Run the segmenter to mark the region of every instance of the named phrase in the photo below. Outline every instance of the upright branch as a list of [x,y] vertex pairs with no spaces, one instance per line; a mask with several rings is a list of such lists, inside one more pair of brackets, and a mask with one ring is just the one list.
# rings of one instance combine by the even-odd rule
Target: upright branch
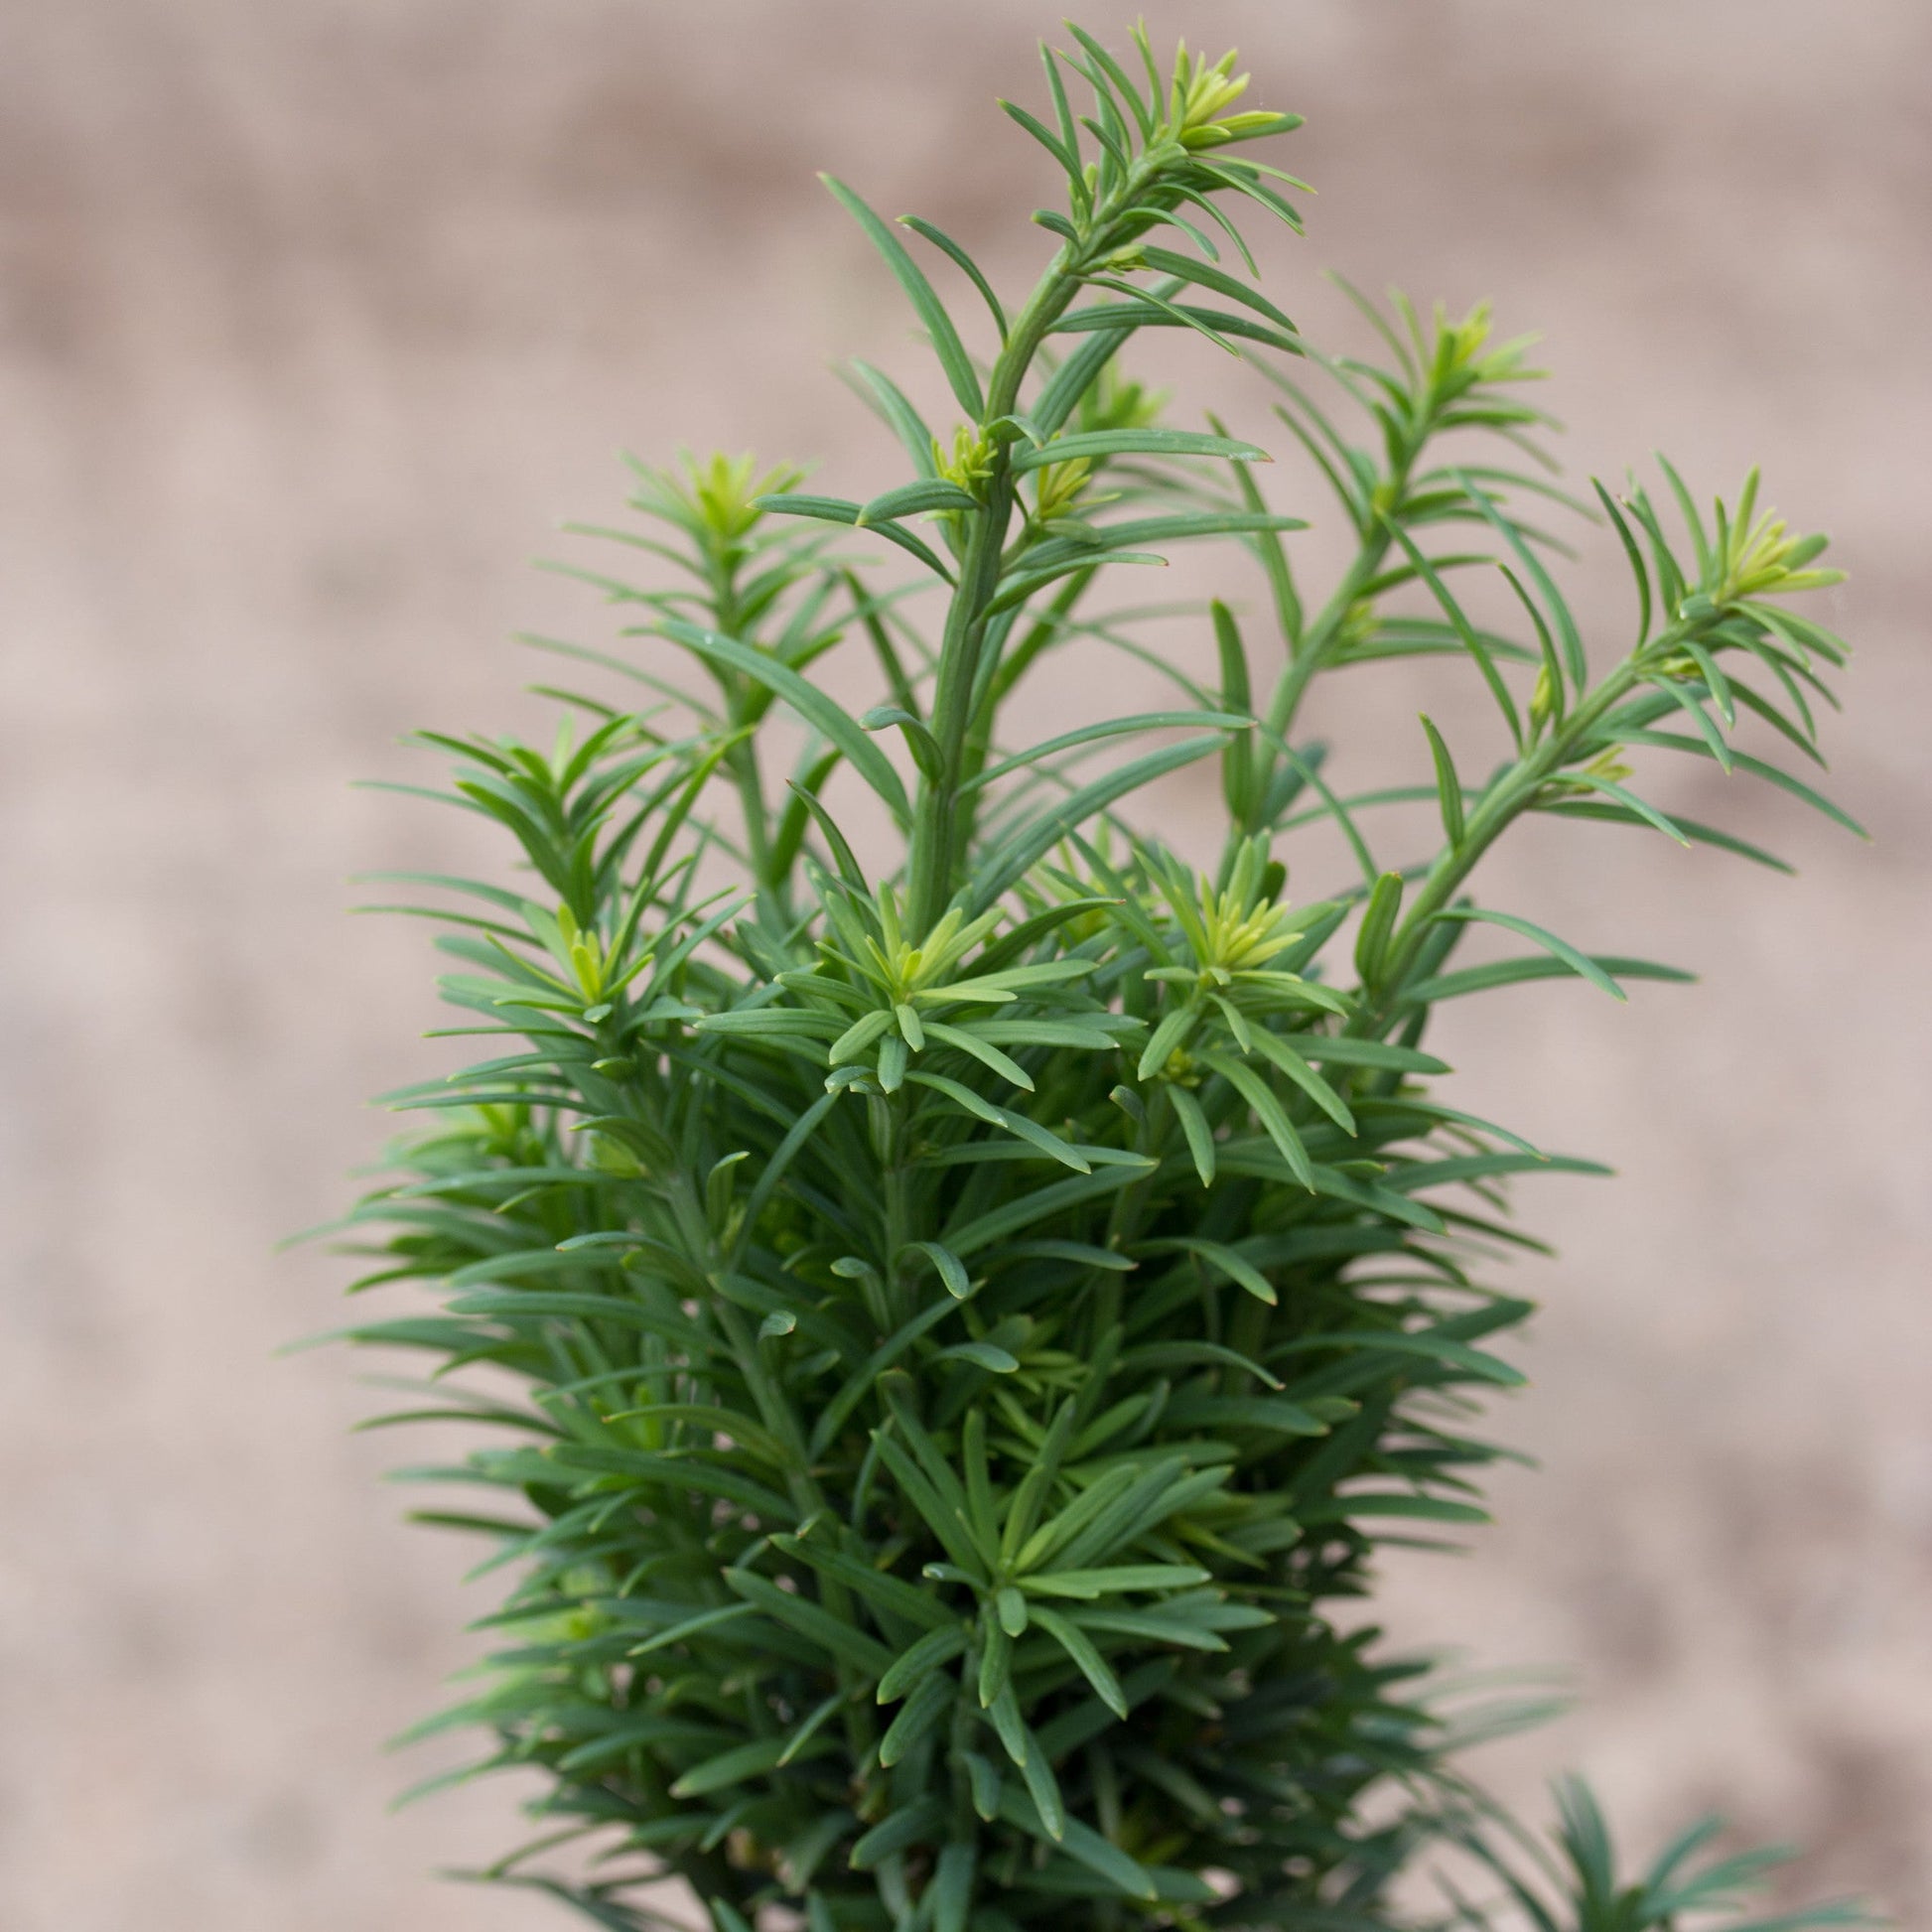
[[[950,585],[908,841],[907,921],[915,936],[929,931],[957,893],[966,859],[961,806],[972,733],[1005,629],[994,621],[1038,589],[1105,561],[1151,533],[1073,528],[1071,513],[1096,463],[1140,454],[1266,460],[1260,449],[1223,437],[1130,425],[1068,433],[1065,424],[1121,342],[1138,327],[1181,324],[1228,347],[1237,336],[1295,352],[1294,323],[1250,286],[1212,265],[1219,249],[1179,211],[1200,208],[1251,258],[1214,198],[1244,198],[1297,227],[1300,219],[1270,182],[1294,180],[1228,150],[1300,126],[1300,115],[1233,110],[1249,83],[1228,57],[1211,66],[1180,49],[1164,86],[1143,34],[1137,42],[1149,71],[1146,95],[1098,43],[1075,30],[1079,54],[1041,49],[1057,125],[1050,128],[1014,102],[1001,103],[1066,173],[1067,211],[1037,210],[1034,219],[1061,239],[1056,254],[1011,322],[965,251],[922,219],[908,224],[963,267],[987,300],[1000,340],[984,386],[943,304],[900,240],[848,187],[827,178],[832,192],[861,223],[912,302],[965,419],[947,450],[915,420],[909,450],[921,479],[863,505],[852,521],[873,526],[924,509],[943,512],[955,566]],[[1043,345],[1055,331],[1087,334],[1090,340],[1022,407]],[[1060,74],[1063,66],[1090,85],[1098,116],[1074,118]],[[1178,254],[1147,238],[1177,224],[1209,257]],[[1193,291],[1236,303],[1234,312],[1172,299]],[[1105,291],[1122,299],[1067,313],[1085,290]],[[1031,515],[1019,498],[1023,477],[1038,481]],[[1083,160],[1082,127],[1096,145],[1094,159]],[[1159,278],[1152,287],[1129,279],[1145,272]],[[1016,509],[1024,526],[1010,542]]]

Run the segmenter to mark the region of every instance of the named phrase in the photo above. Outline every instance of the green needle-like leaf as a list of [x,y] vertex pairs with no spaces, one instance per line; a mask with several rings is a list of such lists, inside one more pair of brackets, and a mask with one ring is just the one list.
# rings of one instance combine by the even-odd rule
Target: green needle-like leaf
[[1485,908],[1458,906],[1445,909],[1435,915],[1438,919],[1473,921],[1496,925],[1530,938],[1575,972],[1620,1001],[1627,997],[1609,973],[1592,958],[1546,929],[1516,915]]
[[932,287],[889,226],[851,190],[831,175],[820,175],[826,187],[862,227],[907,296],[926,331],[956,399],[969,418],[976,419],[983,414],[984,405],[978,379],[949,316]]
[[1136,455],[1174,457],[1215,457],[1238,462],[1268,462],[1273,460],[1260,447],[1237,439],[1200,432],[1148,428],[1078,432],[1061,435],[1042,446],[1018,448],[1010,462],[1017,473],[1065,462]]

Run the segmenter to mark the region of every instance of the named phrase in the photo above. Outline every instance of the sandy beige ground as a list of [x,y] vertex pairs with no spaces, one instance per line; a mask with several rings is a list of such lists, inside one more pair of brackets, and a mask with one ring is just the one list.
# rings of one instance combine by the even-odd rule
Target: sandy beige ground
[[[0,1322],[0,1923],[16,1932],[424,1932],[560,1923],[541,1899],[467,1894],[428,1875],[500,1845],[508,1793],[482,1791],[385,1819],[408,1768],[375,1753],[465,1656],[457,1548],[403,1528],[376,1478],[395,1444],[345,1434],[370,1403],[339,1356],[270,1361],[276,1343],[335,1319],[336,1264],[270,1257],[275,1237],[331,1211],[382,1127],[361,1099],[422,1069],[428,961],[417,929],[345,919],[346,873],[453,853],[452,829],[349,779],[405,770],[400,732],[520,717],[511,627],[603,622],[524,564],[555,518],[613,502],[613,447],[714,443],[828,456],[835,477],[892,480],[887,453],[823,369],[835,350],[909,357],[885,282],[810,178],[832,166],[892,208],[917,204],[1018,276],[1039,237],[1011,220],[1040,190],[990,96],[1032,86],[1029,42],[1052,8],[755,0],[16,0],[0,23],[0,867],[4,867],[4,1292]],[[1528,1206],[1563,1243],[1512,1431],[1548,1467],[1502,1485],[1503,1520],[1474,1563],[1400,1570],[1391,1621],[1502,1662],[1577,1661],[1585,1711],[1496,1764],[1517,1792],[1564,1759],[1590,1767],[1641,1840],[1701,1803],[1816,1847],[1804,1878],[1887,1892],[1911,1925],[1932,1909],[1932,1450],[1927,976],[1931,843],[1926,315],[1932,311],[1932,19],[1919,0],[1627,0],[1614,8],[1489,0],[1260,0],[1153,9],[1159,25],[1240,40],[1276,99],[1311,113],[1298,164],[1320,184],[1311,240],[1275,256],[1289,305],[1334,320],[1310,280],[1320,262],[1543,325],[1579,464],[1614,468],[1665,439],[1701,481],[1730,483],[1755,456],[1796,517],[1837,529],[1857,578],[1835,609],[1863,651],[1836,751],[1841,794],[1879,834],[1866,849],[1721,781],[1674,773],[1660,795],[1766,828],[1806,866],[1796,882],[1631,842],[1527,852],[1491,890],[1575,934],[1696,963],[1706,984],[1613,1006],[1577,989],[1456,1016],[1468,1103],[1622,1169],[1619,1183],[1548,1182]],[[1329,708],[1413,741],[1416,692],[1399,684]],[[1600,572],[1602,622],[1627,621]]]

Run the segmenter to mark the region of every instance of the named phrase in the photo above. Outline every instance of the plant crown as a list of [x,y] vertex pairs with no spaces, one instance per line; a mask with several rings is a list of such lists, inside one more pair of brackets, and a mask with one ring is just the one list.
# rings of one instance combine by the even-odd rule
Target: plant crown
[[[1677,478],[1579,503],[1554,484],[1522,341],[1495,342],[1488,319],[1365,302],[1379,359],[1320,354],[1258,286],[1236,210],[1299,227],[1292,178],[1248,155],[1299,117],[1242,108],[1247,76],[1181,50],[1165,73],[1141,34],[1126,65],[1079,31],[1044,55],[1043,112],[1001,104],[1065,174],[1065,207],[1033,215],[1058,246],[1034,290],[1010,309],[960,245],[917,217],[893,226],[830,181],[908,298],[961,419],[936,431],[883,369],[857,362],[852,382],[898,440],[907,476],[863,502],[807,492],[801,472],[724,458],[635,472],[638,525],[604,532],[666,576],[642,586],[587,572],[634,621],[619,653],[547,643],[643,691],[640,704],[567,691],[555,746],[425,734],[458,767],[449,799],[508,831],[524,866],[515,884],[402,875],[450,897],[446,992],[493,1056],[392,1099],[435,1116],[351,1219],[379,1232],[373,1284],[427,1283],[437,1305],[350,1331],[438,1362],[425,1414],[501,1428],[509,1439],[437,1471],[495,1499],[428,1516],[493,1538],[515,1577],[482,1690],[434,1724],[487,1726],[494,1765],[537,1769],[544,1834],[490,1873],[551,1891],[609,1927],[657,1923],[638,1886],[679,1874],[725,1932],[783,1906],[818,1932],[1031,1932],[1080,1912],[1099,1926],[1376,1928],[1406,1922],[1389,1884],[1431,1848],[1457,1858],[1435,1922],[1637,1932],[1743,1900],[1770,1855],[1708,1861],[1701,1824],[1636,1880],[1617,1877],[1595,1802],[1566,1785],[1554,1858],[1452,1768],[1451,1749],[1510,1714],[1452,1711],[1357,1615],[1377,1549],[1481,1522],[1479,1400],[1522,1379],[1493,1346],[1530,1309],[1477,1278],[1523,1236],[1500,1194],[1515,1172],[1584,1171],[1439,1099],[1425,1030],[1441,1003],[1552,975],[1600,988],[1688,976],[1635,958],[1596,956],[1468,893],[1477,861],[1527,815],[1597,821],[1779,864],[1741,837],[1660,811],[1631,786],[1635,754],[1704,758],[1844,815],[1790,771],[1731,743],[1747,721],[1814,762],[1815,713],[1846,646],[1786,600],[1837,577],[1744,487],[1705,512]],[[1174,427],[1117,359],[1143,329],[1182,330],[1251,362],[1347,524],[1349,558],[1317,595],[1255,476],[1265,453],[1219,426]],[[1300,717],[1317,677],[1418,654],[1460,662],[1494,703],[1507,753],[1483,773],[1425,717],[1418,783],[1344,797]],[[1259,565],[1265,622],[1208,607],[1217,672],[1202,684],[1094,601],[1117,567],[1230,537]],[[1067,646],[1128,652],[1173,686],[1173,706],[1027,742],[1023,681]],[[1628,559],[1636,641],[1588,650],[1526,506],[1594,516]],[[1217,764],[1226,839],[1203,873],[1131,811],[1156,779]],[[890,824],[903,862],[869,874],[825,796],[835,773]],[[848,639],[876,655],[883,702],[855,717],[811,673]],[[1316,897],[1287,896],[1288,856],[1325,825],[1356,869]],[[906,236],[958,271],[986,352],[974,353]],[[535,1875],[541,1849],[580,1836],[599,1848],[584,1876]],[[1382,832],[1429,806],[1432,850],[1391,862]],[[1451,586],[1489,573],[1515,622],[1481,621]],[[1503,929],[1505,958],[1456,963],[1477,923]],[[1759,1925],[1854,1923],[1835,1907]]]

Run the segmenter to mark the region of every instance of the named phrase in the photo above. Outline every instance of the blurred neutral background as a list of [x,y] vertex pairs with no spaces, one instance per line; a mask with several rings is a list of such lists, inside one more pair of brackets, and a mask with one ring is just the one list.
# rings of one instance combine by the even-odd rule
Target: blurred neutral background
[[[356,870],[450,857],[459,828],[351,778],[426,775],[394,744],[408,728],[531,723],[514,627],[608,638],[605,614],[526,565],[558,518],[610,513],[620,444],[662,459],[683,443],[812,457],[863,494],[897,478],[891,450],[826,370],[836,353],[914,363],[897,298],[812,177],[833,168],[888,210],[919,207],[1016,280],[1041,253],[1023,217],[1046,187],[993,94],[1034,95],[1048,5],[859,0],[15,0],[0,19],[0,1922],[12,1932],[426,1932],[563,1924],[550,1902],[442,1885],[430,1873],[502,1849],[514,1793],[486,1786],[385,1817],[395,1790],[444,1759],[377,1755],[470,1654],[462,1546],[404,1526],[378,1472],[421,1445],[345,1434],[374,1401],[340,1354],[270,1355],[338,1317],[343,1264],[271,1244],[334,1211],[385,1129],[364,1098],[425,1071],[431,962],[421,927],[345,917]],[[1309,240],[1272,249],[1273,287],[1315,333],[1344,326],[1318,265],[1543,328],[1576,469],[1612,475],[1664,442],[1707,488],[1763,460],[1770,494],[1856,573],[1829,613],[1862,647],[1834,748],[1838,793],[1877,834],[1863,847],[1768,794],[1674,770],[1656,795],[1771,839],[1802,864],[1795,882],[1631,835],[1526,848],[1489,890],[1580,938],[1696,965],[1702,986],[1641,990],[1626,1009],[1575,987],[1468,1005],[1448,1035],[1466,1102],[1622,1173],[1524,1188],[1523,1210],[1564,1252],[1519,1276],[1546,1303],[1505,1431],[1546,1465],[1499,1484],[1500,1523],[1470,1560],[1397,1569],[1390,1626],[1502,1666],[1571,1661],[1584,1704],[1552,1731],[1492,1753],[1492,1775],[1520,1797],[1562,1761],[1596,1775],[1638,1850],[1696,1806],[1810,1846],[1801,1883],[1880,1892],[1911,1926],[1932,1909],[1932,1223],[1927,963],[1932,921],[1926,323],[1932,294],[1932,17],[1920,0],[1277,0],[1154,6],[1156,31],[1242,46],[1266,100],[1310,115],[1287,162],[1317,183]],[[1416,693],[1400,678],[1337,693],[1324,722],[1415,740]],[[1593,564],[1580,578],[1605,636],[1623,637],[1628,598]],[[1253,405],[1206,349],[1168,357],[1237,412]]]

